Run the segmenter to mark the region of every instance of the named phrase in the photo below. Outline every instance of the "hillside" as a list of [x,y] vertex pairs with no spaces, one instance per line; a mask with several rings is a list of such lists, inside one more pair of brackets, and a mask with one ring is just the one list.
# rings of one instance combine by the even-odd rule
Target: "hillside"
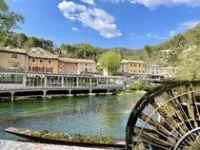
[[189,30],[182,34],[177,34],[172,38],[165,42],[154,46],[145,46],[143,49],[139,50],[128,49],[121,47],[117,47],[109,49],[105,49],[93,46],[85,43],[72,45],[67,44],[63,43],[58,47],[55,46],[54,42],[46,39],[42,39],[35,37],[29,37],[22,33],[7,33],[5,37],[0,42],[0,46],[5,47],[3,46],[8,46],[13,47],[22,48],[28,51],[33,47],[40,47],[52,53],[57,54],[61,57],[69,57],[73,58],[92,59],[97,61],[100,55],[105,52],[111,50],[121,53],[123,59],[142,60],[148,63],[153,64],[157,64],[161,66],[177,66],[182,59],[187,58],[187,55],[193,56],[192,53],[196,53],[196,50],[200,50],[200,23],[197,26]]
[[187,54],[188,55],[192,56],[192,53],[196,53],[196,51],[200,51],[200,24],[198,24],[198,25],[182,34],[178,34],[169,40],[165,42],[151,47],[149,46],[145,46],[143,50],[141,50],[138,57],[145,61],[149,63],[156,63],[162,66],[176,66],[180,64],[179,62],[183,59],[187,58]]

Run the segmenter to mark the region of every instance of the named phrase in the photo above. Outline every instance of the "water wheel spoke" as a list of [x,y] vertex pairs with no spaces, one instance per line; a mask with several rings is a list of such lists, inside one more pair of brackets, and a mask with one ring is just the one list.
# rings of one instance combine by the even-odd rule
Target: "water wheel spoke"
[[[164,126],[159,122],[151,118],[149,118],[149,116],[143,113],[141,113],[138,117],[146,123],[147,122],[150,126],[152,129],[152,131],[155,131],[154,134],[157,133],[159,137],[160,136],[165,137],[166,139],[168,138],[173,141],[174,139],[178,139],[175,135],[174,137],[174,133],[173,135],[171,131],[172,130],[172,126],[169,130],[169,128],[165,128],[165,126]],[[147,121],[148,119],[148,123]]]
[[[148,93],[143,96],[138,102],[133,110],[131,118],[129,119],[127,128],[129,132],[127,140],[128,144],[132,144],[137,147],[140,142],[142,142],[152,146],[152,149],[159,149],[163,150],[167,149],[174,150],[191,150],[200,149],[200,81],[175,81],[173,82],[167,82],[162,85],[157,87]],[[136,124],[138,120],[142,122],[139,128]],[[134,144],[131,139],[135,139]]]
[[194,106],[195,112],[194,110],[195,115],[195,119],[194,119],[196,122],[196,126],[200,126],[200,93],[194,93],[193,96]]
[[134,129],[134,134],[135,134],[140,137],[140,138],[148,143],[148,142],[163,146],[168,147],[174,147],[175,145],[175,143],[171,143],[170,141],[166,141],[166,140],[164,137],[162,140],[161,136],[160,136],[154,131],[150,129],[145,129],[143,128],[141,133],[141,128],[137,128],[139,127],[135,128]]
[[173,116],[174,116],[174,110],[176,110],[172,107],[169,106],[171,105],[160,105],[158,104],[154,101],[153,100],[150,104],[155,108],[155,111],[156,109],[161,118],[161,122],[163,125],[163,127],[165,123],[166,125],[166,126],[174,130],[175,131],[181,136],[185,134],[187,132],[186,127],[184,128],[180,127],[178,122],[177,121]]

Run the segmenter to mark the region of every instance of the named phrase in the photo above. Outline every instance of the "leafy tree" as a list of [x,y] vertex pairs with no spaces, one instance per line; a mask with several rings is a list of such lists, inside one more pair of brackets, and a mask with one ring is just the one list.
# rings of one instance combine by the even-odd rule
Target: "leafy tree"
[[5,34],[4,38],[2,38],[1,42],[1,46],[5,47],[9,46],[10,47],[17,47],[18,45],[17,41],[15,37],[11,35]]
[[187,42],[186,38],[182,35],[180,34],[175,35],[170,41],[171,47],[172,48],[182,47],[185,46]]
[[33,47],[41,47],[42,49],[41,44],[41,43],[40,39],[39,39],[35,37],[29,37],[27,41],[25,42],[24,47],[28,49],[32,48]]
[[147,45],[144,47],[144,50],[147,54],[150,58],[151,57],[152,51],[151,52],[151,47]]
[[9,7],[4,0],[0,0],[0,34],[3,34],[10,31],[11,30],[15,28],[19,28],[18,27],[17,23],[23,23],[24,21],[24,17],[21,15],[16,13],[9,10]]
[[44,49],[52,52],[54,48],[54,45],[52,41],[51,40],[41,39],[40,40],[39,44],[41,44],[37,46],[40,47]]
[[121,61],[122,59],[121,60],[121,55],[118,53],[114,51],[109,51],[105,53],[104,53],[100,56],[99,61],[100,68],[105,69],[109,70],[108,71],[108,72],[113,73],[117,72],[117,70],[120,66]]
[[21,33],[17,33],[19,34],[16,34],[16,39],[18,43],[18,47],[21,48],[23,48],[25,43],[28,39],[28,38],[25,34]]

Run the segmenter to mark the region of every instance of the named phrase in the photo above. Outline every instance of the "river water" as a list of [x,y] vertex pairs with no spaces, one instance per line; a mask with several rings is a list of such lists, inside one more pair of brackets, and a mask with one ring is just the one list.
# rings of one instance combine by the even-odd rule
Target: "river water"
[[135,93],[121,96],[113,95],[101,96],[81,97],[77,97],[57,98],[45,100],[36,100],[18,101],[13,103],[9,102],[4,103],[0,103],[0,138],[2,139],[19,140],[20,138],[10,134],[4,132],[3,129],[10,127],[17,127],[34,129],[41,130],[47,130],[63,132],[72,133],[79,133],[87,135],[102,136],[114,137],[119,138],[125,138],[125,130],[127,121],[130,113],[135,104],[140,98],[142,94]]

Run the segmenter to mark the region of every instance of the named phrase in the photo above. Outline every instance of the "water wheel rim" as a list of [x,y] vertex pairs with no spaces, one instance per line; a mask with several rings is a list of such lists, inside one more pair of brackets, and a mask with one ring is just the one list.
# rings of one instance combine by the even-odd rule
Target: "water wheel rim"
[[[163,94],[168,90],[170,91],[170,90],[178,88],[186,88],[186,90],[190,90],[188,92],[184,92],[175,96],[171,97],[171,99],[165,100],[165,102],[155,109],[154,110],[148,117],[149,117],[146,121],[145,125],[141,128],[139,134],[136,136],[140,135],[138,141],[140,141],[141,135],[144,134],[145,127],[149,124],[149,120],[152,119],[153,114],[158,113],[158,109],[159,110],[164,106],[173,103],[170,101],[174,101],[177,103],[181,96],[183,97],[192,96],[197,93],[200,93],[200,85],[200,81],[178,81],[176,82],[168,82],[162,85],[157,87],[151,91],[145,94],[137,103],[134,108],[133,108],[128,120],[126,130],[126,139],[127,149],[133,149],[130,147],[138,146],[139,142],[135,144],[133,140],[134,135],[132,134],[136,134],[135,131],[137,128],[136,124],[138,120],[140,115],[142,114],[144,109],[154,101],[155,101],[155,98]],[[164,131],[165,129],[161,130],[165,132],[163,135],[167,136],[170,132],[175,135],[173,135],[174,140],[167,138],[166,145],[168,146],[162,146],[165,144],[163,140],[161,141],[163,145],[159,145],[161,149],[179,149],[179,147],[183,147],[181,144],[184,139],[183,137],[187,137],[190,135],[194,136],[199,135],[199,131],[200,121],[195,121],[198,115],[198,120],[199,120],[200,112],[199,114],[200,109],[193,105],[196,105],[196,100],[192,105],[194,106],[193,110],[195,110],[193,116],[194,118],[190,119],[189,117],[187,118],[188,113],[187,115],[185,111],[186,110],[180,110],[181,115],[177,116],[176,120],[178,121],[174,121],[173,122],[173,118],[168,118],[172,120],[172,122],[176,123],[175,126],[180,124],[180,127],[176,126],[175,130],[179,129],[185,131],[183,132],[178,131],[176,134],[173,130]],[[181,118],[183,118],[186,120],[181,120],[184,122],[181,126],[180,121]],[[194,122],[198,122],[198,126],[197,124],[194,128],[193,123]],[[178,115],[178,111],[174,109],[176,108],[174,106],[172,107],[175,111]],[[187,131],[182,129],[182,125],[184,128],[188,127]],[[158,141],[156,145],[154,140],[154,144],[158,147],[159,147]],[[199,89],[196,90],[196,87],[199,87]],[[157,123],[154,120],[153,124]],[[152,144],[153,145],[150,141],[150,140],[146,142],[148,142]],[[178,106],[181,108],[184,106]],[[167,119],[164,119],[165,123]],[[188,107],[188,102],[186,104]],[[155,140],[160,140],[155,138]],[[162,114],[160,114],[161,116],[162,118]],[[193,135],[191,134],[196,133]],[[158,129],[157,132],[159,131]],[[198,131],[197,133],[195,132]]]

